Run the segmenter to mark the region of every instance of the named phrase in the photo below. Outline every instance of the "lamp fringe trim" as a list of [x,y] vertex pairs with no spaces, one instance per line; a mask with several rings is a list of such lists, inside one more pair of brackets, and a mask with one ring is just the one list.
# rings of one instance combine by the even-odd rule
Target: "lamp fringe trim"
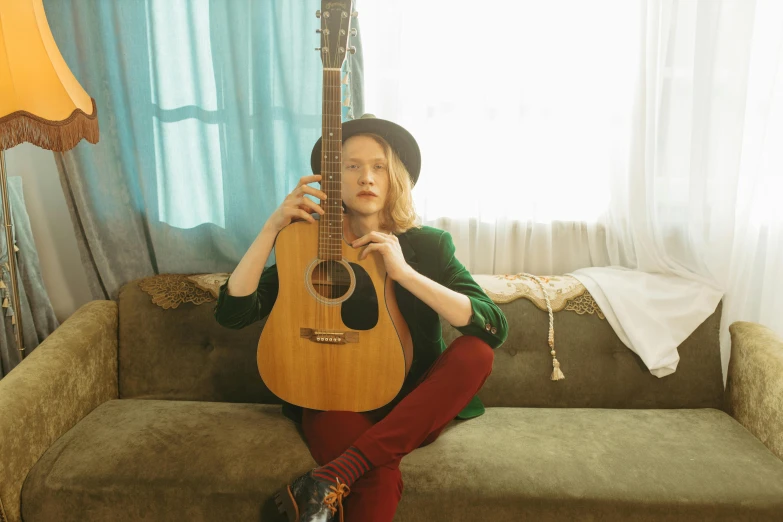
[[24,142],[28,142],[41,148],[54,151],[63,152],[71,149],[84,139],[93,144],[99,141],[99,131],[96,102],[92,97],[92,114],[88,115],[80,109],[76,109],[67,119],[60,121],[53,121],[44,119],[25,111],[18,111],[0,118],[0,150],[6,150]]

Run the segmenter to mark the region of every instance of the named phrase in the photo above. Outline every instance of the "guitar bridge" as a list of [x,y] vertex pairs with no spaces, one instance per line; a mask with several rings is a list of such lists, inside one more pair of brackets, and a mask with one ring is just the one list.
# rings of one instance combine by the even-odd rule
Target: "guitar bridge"
[[357,343],[359,340],[359,332],[347,332],[333,331],[319,330],[308,328],[300,328],[300,337],[305,338],[317,343],[336,344]]

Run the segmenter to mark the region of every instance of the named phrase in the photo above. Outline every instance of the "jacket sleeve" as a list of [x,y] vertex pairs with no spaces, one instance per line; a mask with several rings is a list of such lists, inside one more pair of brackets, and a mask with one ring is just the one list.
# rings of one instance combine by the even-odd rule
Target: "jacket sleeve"
[[276,264],[264,269],[260,278],[257,290],[246,296],[233,296],[228,293],[228,282],[231,276],[220,286],[218,299],[213,311],[215,318],[219,324],[227,328],[240,329],[264,318],[270,313],[276,300],[279,287],[279,282]]
[[441,278],[438,282],[444,286],[469,298],[472,306],[472,314],[469,323],[464,326],[454,326],[462,335],[471,335],[481,338],[494,349],[503,344],[508,336],[508,323],[504,314],[475,281],[470,273],[455,256],[455,248],[451,235],[444,231],[440,238],[439,251],[442,257],[439,265],[441,269]]

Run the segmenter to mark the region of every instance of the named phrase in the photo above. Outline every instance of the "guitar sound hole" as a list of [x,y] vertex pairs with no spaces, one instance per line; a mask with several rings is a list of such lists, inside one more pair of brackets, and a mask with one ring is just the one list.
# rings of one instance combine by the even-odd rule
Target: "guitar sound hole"
[[315,266],[311,275],[311,280],[314,290],[321,296],[328,299],[338,299],[345,295],[350,289],[351,279],[350,274],[343,264],[335,261],[322,261]]

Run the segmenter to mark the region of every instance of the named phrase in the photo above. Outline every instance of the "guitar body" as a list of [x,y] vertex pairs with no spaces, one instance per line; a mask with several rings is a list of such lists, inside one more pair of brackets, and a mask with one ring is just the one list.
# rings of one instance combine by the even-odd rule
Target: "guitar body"
[[316,14],[321,20],[321,56],[323,64],[323,118],[321,158],[321,186],[330,204],[322,205],[324,213],[317,225],[304,221],[291,223],[277,235],[275,247],[279,284],[278,296],[258,342],[257,361],[262,380],[273,393],[288,403],[315,410],[370,411],[388,404],[399,392],[411,366],[413,350],[410,332],[397,306],[392,279],[387,277],[382,255],[372,251],[364,260],[358,260],[361,251],[350,246],[355,237],[340,204],[342,192],[342,138],[341,67],[346,55],[350,36],[355,34],[350,20],[358,14],[352,10],[352,0],[322,0],[322,8]]
[[319,410],[367,411],[379,408],[391,401],[399,391],[410,368],[413,349],[409,330],[398,309],[391,279],[387,277],[382,257],[376,251],[359,261],[360,249],[354,249],[346,239],[354,239],[346,219],[343,236],[333,246],[339,245],[341,256],[326,261],[318,256],[319,226],[304,221],[291,223],[279,233],[275,245],[279,284],[278,296],[259,340],[257,355],[258,367],[263,381],[272,392],[286,402],[307,408]]

